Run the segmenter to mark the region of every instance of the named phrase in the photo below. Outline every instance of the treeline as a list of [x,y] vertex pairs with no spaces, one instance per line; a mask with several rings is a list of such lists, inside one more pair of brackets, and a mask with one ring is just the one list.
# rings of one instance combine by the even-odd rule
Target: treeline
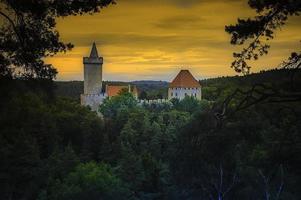
[[[152,99],[166,99],[167,97],[167,93],[168,83],[163,81],[144,81],[122,82],[113,82],[103,81],[103,86],[102,91],[105,92],[105,89],[107,84],[114,85],[129,85],[127,84],[135,85],[138,89],[139,98],[151,100]],[[71,98],[77,101],[81,100],[80,99],[80,95],[83,94],[84,90],[84,82],[82,81],[55,81],[54,84],[54,92],[56,96],[67,97]]]
[[[216,82],[205,87],[224,87],[217,98],[214,90],[203,91],[204,95],[212,98],[215,102],[205,100],[199,101],[189,97],[181,101],[173,100],[169,103],[138,105],[136,99],[127,93],[106,100],[100,108],[103,118],[99,118],[97,114],[82,106],[75,100],[55,96],[50,83],[21,82],[1,81],[0,127],[0,154],[1,158],[0,171],[0,199],[76,200],[123,199],[180,199],[222,200],[245,199],[255,200],[266,199],[285,199],[289,200],[300,199],[301,171],[301,134],[301,102],[284,103],[257,104],[228,118],[219,126],[212,108],[214,103],[218,103],[229,93],[237,88],[247,89],[251,87],[221,79],[222,83]],[[290,82],[279,81],[278,89],[288,86]],[[235,101],[229,109],[235,109]]]
[[238,88],[242,90],[246,90],[255,85],[264,85],[270,88],[279,89],[283,91],[300,91],[301,88],[297,86],[301,84],[301,70],[299,69],[292,70],[286,69],[272,69],[274,70],[263,71],[244,76],[240,76],[224,77],[216,78],[201,80],[200,83],[202,86],[202,92],[203,98],[208,99],[206,100],[214,101],[218,99],[225,99],[229,95],[236,89]]
[[[300,77],[301,71],[299,70],[275,69],[273,70],[263,71],[245,76],[223,77],[201,80],[200,83],[202,86],[203,93],[203,97],[208,100],[213,101],[220,97],[224,94],[228,95],[231,89],[239,87],[242,88],[247,88],[252,85],[257,84],[267,84],[273,87],[278,87],[281,85],[282,88],[291,87],[291,82],[293,78],[295,85],[301,83]],[[156,99],[167,98],[168,82],[160,81],[144,81],[122,82],[110,82],[104,81],[103,86],[103,91],[104,93],[106,84],[121,85],[134,84],[138,89],[140,99]],[[58,81],[54,81],[55,88],[54,92],[56,96],[68,97],[78,101],[80,100],[80,96],[83,92],[84,85],[83,81],[68,81],[64,82]]]

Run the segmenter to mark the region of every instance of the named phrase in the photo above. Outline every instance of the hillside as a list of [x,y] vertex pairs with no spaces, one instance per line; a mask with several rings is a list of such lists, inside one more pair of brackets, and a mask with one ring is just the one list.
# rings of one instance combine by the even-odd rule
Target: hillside
[[[162,81],[149,81],[141,80],[143,81],[123,82],[108,82],[104,81],[103,87],[103,91],[104,89],[106,84],[119,85],[123,85],[132,84],[136,86],[137,86],[139,93],[144,92],[142,91],[146,92],[149,97],[153,97],[154,98],[159,95],[162,95],[164,99],[166,97],[168,85],[168,82]],[[79,100],[81,94],[83,93],[84,87],[83,81],[56,81],[55,83],[56,87],[55,94],[59,96],[68,97]]]
[[55,84],[55,89],[56,87],[55,94],[58,96],[69,97],[73,99],[78,99],[79,101],[80,95],[83,91],[84,85],[83,81],[56,81]]
[[300,82],[301,80],[301,70],[296,71],[285,69],[273,69],[273,70],[258,72],[260,73],[253,73],[249,75],[243,76],[232,76],[213,78],[201,80],[200,83],[204,86],[212,86],[218,84],[226,86],[227,85],[232,84],[241,86],[254,85],[254,84],[269,83],[275,85],[283,84],[282,85],[289,83],[293,74],[295,81]]
[[[132,96],[126,93],[106,101],[99,107],[104,118],[99,118],[94,112],[71,99],[57,97],[52,94],[50,82],[28,81],[14,81],[0,79],[1,96],[0,107],[0,147],[2,183],[0,199],[10,199],[15,200],[24,199],[33,200],[52,199],[57,200],[84,199],[99,200],[106,194],[113,195],[103,200],[120,199],[139,199],[144,200],[173,199],[210,199],[204,189],[215,195],[217,191],[211,186],[220,184],[222,180],[225,187],[231,187],[228,199],[255,199],[261,200],[266,181],[264,177],[269,177],[269,187],[274,188],[281,183],[282,178],[285,177],[285,187],[282,200],[300,199],[301,173],[300,169],[301,155],[301,106],[300,101],[280,103],[261,103],[227,116],[220,126],[216,118],[216,113],[212,111],[211,103],[205,100],[201,101],[191,98],[166,104],[151,105],[147,104],[138,104]],[[256,83],[266,83],[289,88],[290,84],[287,70],[277,70],[241,77],[226,77],[204,80],[202,91],[205,99],[212,99],[217,103],[236,88],[245,89]],[[56,83],[56,93],[78,99],[83,87],[83,82],[78,81]],[[152,81],[138,81],[134,83],[146,90],[158,92],[166,89],[167,83]],[[229,109],[235,109],[240,99],[239,95],[230,105]],[[14,186],[15,198],[10,198]],[[275,195],[274,189],[270,194]],[[115,82],[111,84],[122,84]]]
[[[282,70],[277,70],[263,71],[259,73],[255,73],[245,76],[220,77],[202,80],[200,82],[204,90],[203,93],[206,99],[206,91],[211,90],[209,91],[216,90],[216,96],[224,89],[236,87],[244,87],[256,84],[264,83],[268,84],[272,86],[277,86],[288,87],[291,85],[287,83],[289,83],[293,74],[292,70],[280,69]],[[162,98],[166,98],[167,94],[168,82],[164,81],[152,81],[140,80],[142,81],[124,82],[104,82],[104,88],[107,83],[117,85],[131,84],[136,85],[140,94],[144,91],[149,99]],[[80,94],[84,93],[83,92],[83,81],[70,81],[62,82],[62,81],[55,82],[56,86],[56,95],[61,96],[68,97],[79,100]],[[295,72],[295,80],[297,83],[301,83],[301,70]],[[211,99],[214,97],[209,97],[207,98]]]
[[[293,90],[298,90],[297,85],[301,85],[301,70],[296,71],[284,69],[275,70],[263,71],[259,73],[254,73],[249,75],[243,76],[221,77],[202,80],[200,82],[202,86],[202,90],[203,98],[209,100],[214,101],[218,99],[224,98],[231,93],[236,89],[239,88],[243,90],[247,89],[254,85],[259,84],[264,84],[271,87],[275,89],[287,90],[295,89]],[[292,86],[292,77],[295,83]]]

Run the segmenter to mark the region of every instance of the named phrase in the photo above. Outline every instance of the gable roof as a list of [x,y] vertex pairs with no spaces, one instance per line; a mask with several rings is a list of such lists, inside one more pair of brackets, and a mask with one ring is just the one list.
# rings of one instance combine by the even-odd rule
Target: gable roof
[[173,88],[177,87],[182,88],[192,88],[201,87],[200,83],[197,81],[189,71],[190,70],[181,70],[177,76],[175,78],[170,84],[169,87]]
[[122,90],[124,90],[129,91],[130,89],[130,93],[132,93],[135,97],[138,96],[138,90],[136,86],[134,85],[106,85],[106,92],[109,98],[110,97],[111,97],[119,95]]
[[107,92],[108,97],[116,96],[119,95],[119,94],[123,89],[127,89],[128,91],[128,86],[117,86],[107,85],[106,90],[106,94]]

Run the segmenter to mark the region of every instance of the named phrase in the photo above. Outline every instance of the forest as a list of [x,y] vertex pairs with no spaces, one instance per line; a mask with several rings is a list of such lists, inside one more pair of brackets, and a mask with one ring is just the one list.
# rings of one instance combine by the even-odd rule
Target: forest
[[[290,56],[279,64],[278,69],[251,74],[254,62],[268,53],[272,43],[279,31],[290,32],[283,28],[291,18],[298,19],[301,13],[301,0],[249,0],[245,2],[253,14],[243,18],[232,13],[237,19],[236,23],[225,25],[224,31],[230,35],[229,43],[242,50],[233,53],[231,68],[237,72],[237,76],[201,80],[202,90],[202,101],[187,97],[181,101],[174,99],[167,103],[141,104],[130,94],[125,92],[106,100],[99,108],[100,116],[89,108],[80,105],[79,96],[82,90],[82,82],[58,82],[54,81],[58,72],[57,67],[45,62],[45,58],[69,51],[73,48],[73,44],[63,41],[56,25],[57,19],[98,13],[109,6],[118,4],[119,0],[34,0],[28,1],[0,0],[0,176],[0,199],[8,200],[150,200],[301,200],[301,78],[301,52],[297,47],[298,41],[291,41],[293,49],[289,49],[282,39],[278,41],[278,50],[290,50]],[[165,98],[167,82],[133,82],[140,86],[140,98],[144,99]],[[298,40],[298,35],[287,34],[287,38]],[[196,1],[188,1],[187,10]],[[177,4],[184,6],[185,1],[178,0]],[[120,36],[127,32],[115,32]],[[218,50],[215,59],[220,59]],[[181,23],[183,18],[177,18]],[[182,42],[196,42],[186,40]]]
[[[275,70],[242,77],[228,77],[206,80],[203,86],[203,100],[198,101],[192,98],[186,98],[182,101],[173,100],[168,104],[138,105],[136,99],[127,92],[107,100],[99,108],[104,117],[102,118],[88,108],[80,105],[78,100],[71,98],[58,96],[53,82],[21,81],[1,80],[1,111],[0,122],[1,130],[0,147],[1,161],[0,169],[1,199],[75,200],[94,199],[248,199],[300,199],[301,169],[300,163],[301,143],[301,103],[266,103],[256,104],[231,115],[219,126],[213,111],[214,107],[238,87],[248,90],[255,81],[259,84],[272,85],[282,90],[290,89],[290,79],[282,75],[290,72],[290,70]],[[234,110],[241,97],[237,96],[230,106]],[[296,83],[301,84],[298,78]]]

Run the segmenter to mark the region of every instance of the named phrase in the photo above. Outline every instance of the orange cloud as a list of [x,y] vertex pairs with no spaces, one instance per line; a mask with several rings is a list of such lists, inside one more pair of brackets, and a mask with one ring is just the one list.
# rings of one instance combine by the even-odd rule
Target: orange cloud
[[[246,17],[254,15],[254,11],[249,8],[246,1],[236,0],[219,0],[215,1],[203,0],[159,0],[142,1],[134,0],[119,0],[117,4],[104,9],[100,14],[81,16],[73,16],[57,19],[57,26],[63,41],[75,44],[75,49],[65,54],[60,54],[51,58],[46,58],[46,62],[54,64],[59,71],[58,80],[83,80],[83,72],[82,57],[88,55],[93,41],[97,43],[99,52],[104,58],[104,80],[139,80],[143,79],[164,80],[169,80],[183,67],[190,69],[197,79],[227,75],[234,75],[235,73],[230,67],[233,52],[240,49],[229,44],[229,37],[224,30],[224,25],[234,24],[238,17]],[[271,42],[272,48],[269,54],[255,63],[252,71],[258,71],[275,67],[293,51],[299,47],[300,22],[293,18],[276,36],[275,41]]]

